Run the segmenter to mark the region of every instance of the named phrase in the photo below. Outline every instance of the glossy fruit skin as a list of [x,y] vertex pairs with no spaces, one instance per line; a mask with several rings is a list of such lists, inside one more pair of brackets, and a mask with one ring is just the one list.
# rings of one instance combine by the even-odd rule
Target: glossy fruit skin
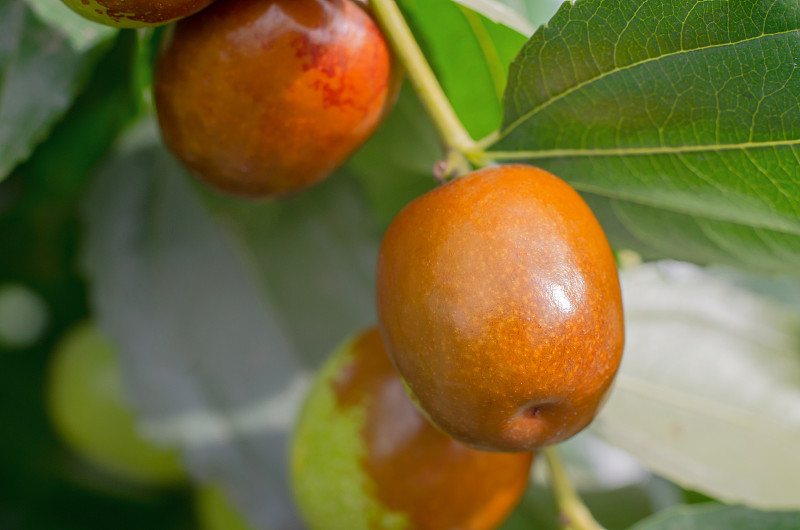
[[63,0],[66,5],[79,14],[92,21],[119,28],[140,28],[158,26],[192,15],[211,4],[215,0]]
[[92,324],[86,323],[73,328],[60,342],[50,362],[46,387],[46,403],[53,427],[64,442],[76,452],[99,468],[126,480],[148,485],[172,485],[185,481],[185,473],[175,453],[155,446],[141,437],[136,430],[136,420],[124,398],[121,375],[114,347]]
[[328,177],[372,134],[395,99],[399,80],[389,49],[373,19],[352,0],[221,0],[199,14],[178,23],[163,50],[155,72],[154,91],[163,138],[176,156],[201,180],[225,193],[251,197],[279,197],[294,193]]
[[595,416],[619,366],[625,339],[620,287],[614,257],[600,225],[581,197],[563,181],[541,169],[523,165],[508,165],[477,170],[415,199],[393,220],[382,241],[377,266],[377,307],[380,329],[391,358],[419,404],[439,427],[468,446],[497,451],[527,451],[565,440],[587,426]]
[[[293,442],[292,473],[295,496],[311,530],[348,529],[403,529],[436,530],[455,528],[463,530],[487,530],[497,527],[509,514],[526,488],[533,455],[529,453],[507,454],[481,452],[468,448],[446,436],[427,421],[410,400],[386,353],[377,328],[373,327],[343,345],[322,369],[306,402]],[[354,439],[352,446],[342,445],[341,441],[352,435]]]

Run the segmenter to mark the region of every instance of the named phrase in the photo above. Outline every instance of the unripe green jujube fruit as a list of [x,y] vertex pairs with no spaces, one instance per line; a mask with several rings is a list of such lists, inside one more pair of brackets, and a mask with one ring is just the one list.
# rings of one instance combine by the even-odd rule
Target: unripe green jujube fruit
[[62,339],[53,354],[48,369],[46,389],[46,403],[53,427],[67,445],[87,460],[103,470],[128,480],[155,485],[169,485],[185,480],[185,473],[175,452],[154,446],[138,433],[135,418],[123,395],[123,383],[114,345],[91,324],[85,323],[74,328]]
[[411,402],[391,364],[375,327],[341,346],[320,372],[308,397],[294,435],[291,465],[295,497],[311,530],[407,529],[434,530],[453,528],[464,530],[489,530],[501,524],[515,506],[526,487],[533,454],[529,453],[507,454],[482,452],[468,448],[446,436],[430,424]]

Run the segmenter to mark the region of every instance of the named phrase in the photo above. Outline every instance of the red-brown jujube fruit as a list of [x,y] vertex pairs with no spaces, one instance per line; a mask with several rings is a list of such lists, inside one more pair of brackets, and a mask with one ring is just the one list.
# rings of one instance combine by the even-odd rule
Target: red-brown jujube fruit
[[540,169],[523,165],[507,165],[479,170],[418,197],[393,220],[381,244],[377,272],[377,307],[380,327],[387,349],[406,384],[430,419],[451,436],[473,447],[502,451],[529,450],[562,441],[588,426],[598,410],[620,364],[624,340],[623,312],[616,263],[602,228],[582,198],[567,183]]
[[180,21],[166,43],[155,71],[154,92],[163,138],[175,155],[199,178],[217,189],[232,194],[254,197],[286,196],[324,179],[348,159],[373,132],[394,100],[399,80],[389,48],[376,24],[363,8],[350,0],[220,0],[197,15]]

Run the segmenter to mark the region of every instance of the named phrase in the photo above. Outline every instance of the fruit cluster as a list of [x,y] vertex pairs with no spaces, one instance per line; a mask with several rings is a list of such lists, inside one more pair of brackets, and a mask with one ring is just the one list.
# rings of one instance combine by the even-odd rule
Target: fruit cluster
[[[524,490],[534,450],[569,438],[590,423],[608,391],[621,359],[624,331],[616,264],[602,229],[581,197],[559,178],[529,165],[481,168],[417,198],[398,215],[385,234],[378,257],[376,294],[378,325],[345,344],[320,373],[297,426],[292,461],[295,494],[311,528],[494,528],[506,517]],[[371,135],[394,102],[400,78],[391,51],[365,6],[350,0],[138,0],[64,0],[70,6],[96,20],[123,27],[153,25],[183,17],[167,34],[154,77],[155,101],[164,142],[197,178],[222,192],[253,198],[279,198],[299,191],[329,176]]]

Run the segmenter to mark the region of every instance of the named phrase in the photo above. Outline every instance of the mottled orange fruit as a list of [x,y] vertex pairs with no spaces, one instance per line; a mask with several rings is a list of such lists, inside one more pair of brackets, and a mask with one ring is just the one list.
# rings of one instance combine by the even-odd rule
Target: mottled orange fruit
[[[326,399],[327,392],[311,392],[298,429],[293,465],[295,490],[305,493],[299,501],[309,527],[315,530],[346,528],[351,529],[490,530],[501,524],[515,507],[527,485],[533,453],[506,454],[483,452],[468,448],[445,435],[429,423],[410,400],[386,353],[378,329],[373,327],[360,335],[337,353],[329,362],[315,386],[322,385],[332,391],[335,413],[326,416],[315,412]],[[336,474],[334,470],[346,468],[330,460],[358,458],[357,468],[365,476],[362,481]],[[359,418],[358,441],[351,449],[341,449],[342,432],[351,418]],[[366,505],[353,500],[364,496],[372,500]],[[326,437],[309,436],[309,429]]]
[[280,196],[295,192],[323,179],[345,162],[372,133],[395,98],[399,81],[388,46],[371,17],[352,0],[220,0],[206,10],[178,23],[166,43],[154,74],[155,99],[164,140],[180,160],[200,179],[226,193],[257,197]]
[[422,408],[441,429],[469,446],[498,451],[527,451],[564,440],[589,425],[598,410],[618,368],[623,350],[624,330],[620,288],[614,257],[601,227],[583,199],[563,181],[541,169],[523,165],[507,165],[476,171],[423,195],[407,206],[392,222],[381,245],[377,270],[377,307],[381,332],[393,361]]
[[111,26],[125,28],[137,28],[161,25],[193,14],[211,4],[213,0],[63,0],[65,4],[81,15],[91,20]]
[[333,383],[341,407],[354,406],[367,401],[367,415],[362,434],[369,452],[362,465],[376,485],[378,498],[388,509],[408,514],[413,528],[437,530],[445,528],[490,529],[500,523],[517,503],[527,484],[532,454],[513,455],[482,452],[468,448],[440,432],[422,416],[406,393],[387,355],[377,328],[373,328],[359,338],[354,347],[352,365]]

